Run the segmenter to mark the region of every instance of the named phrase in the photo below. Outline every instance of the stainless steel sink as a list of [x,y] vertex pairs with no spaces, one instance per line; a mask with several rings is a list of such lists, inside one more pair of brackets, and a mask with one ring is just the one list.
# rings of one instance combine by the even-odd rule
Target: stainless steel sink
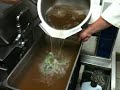
[[[86,55],[80,55],[80,52],[82,47],[82,43],[77,41],[76,42],[77,38],[74,36],[71,37],[70,37],[65,41],[67,41],[66,45],[68,45],[69,49],[74,49],[75,46],[77,46],[75,53],[74,62],[72,66],[71,70],[68,76],[67,81],[63,90],[74,90],[76,86],[77,79],[79,74],[80,67],[81,65],[85,65],[85,69],[83,73],[84,74],[84,78],[83,76],[82,80],[86,79],[90,79],[85,75],[88,74],[90,75],[94,69],[99,69],[103,71],[107,79],[106,80],[106,84],[104,88],[103,86],[103,90],[115,90],[116,86],[116,54],[114,50],[110,59],[108,59],[94,56]],[[50,45],[50,38],[44,34],[39,37],[39,38],[30,49],[26,54],[20,61],[4,82],[3,85],[13,90],[22,90],[16,86],[14,82],[14,80],[17,80],[17,78],[22,77],[24,77],[24,73],[26,72],[26,68],[29,68],[34,60],[31,59],[34,54],[35,54],[36,50],[41,49],[40,55],[41,54],[43,53],[42,48],[42,47],[46,45]],[[58,42],[58,39],[54,39],[56,40],[53,42],[54,45],[57,40]],[[55,90],[57,89],[53,89],[51,90]],[[73,53],[72,51],[71,53]],[[60,83],[59,85],[61,85]]]
[[[20,61],[14,69],[3,83],[3,85],[11,89],[16,90],[26,90],[26,86],[27,88],[27,90],[57,90],[68,90],[69,84],[70,83],[73,72],[76,66],[76,64],[78,60],[81,48],[81,42],[77,41],[76,36],[73,36],[67,39],[66,38],[64,42],[63,49],[64,47],[66,51],[67,49],[67,56],[71,57],[71,63],[69,69],[68,69],[66,74],[63,78],[56,80],[55,81],[54,85],[49,86],[46,84],[41,84],[39,81],[41,80],[39,74],[38,76],[39,71],[36,75],[37,65],[44,59],[41,59],[44,55],[46,49],[43,49],[47,46],[49,46],[50,48],[50,37],[46,35],[41,35],[43,36],[39,38],[39,40],[34,43],[34,44],[26,54]],[[59,46],[55,43],[59,40],[57,39],[53,39],[53,43],[52,41],[53,46]],[[25,80],[26,80],[24,84],[27,84],[22,86],[20,86],[24,83],[20,83]],[[35,82],[36,79],[38,83]],[[47,48],[47,50],[49,50],[48,47]],[[66,55],[65,52],[64,55]],[[31,78],[28,77],[32,77],[33,78]],[[35,84],[33,83],[34,81],[35,83]],[[34,63],[37,62],[36,64]],[[28,79],[26,78],[30,78],[29,79]],[[32,68],[32,72],[31,70]],[[39,79],[38,77],[39,75]],[[51,81],[50,83],[52,83]],[[36,73],[33,73],[34,72]],[[36,78],[37,76],[37,79]],[[37,86],[36,85],[37,83]],[[39,88],[41,89],[38,89]]]

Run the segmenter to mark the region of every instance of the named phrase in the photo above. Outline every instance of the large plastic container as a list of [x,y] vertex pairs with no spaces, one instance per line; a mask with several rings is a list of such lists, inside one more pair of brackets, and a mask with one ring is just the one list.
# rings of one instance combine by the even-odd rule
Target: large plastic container
[[81,88],[81,90],[102,90],[102,87],[99,85],[95,86],[97,87],[92,87],[91,84],[91,82],[83,82]]
[[[82,30],[82,26],[86,24],[86,22],[87,24],[89,20],[91,15],[92,7],[92,0],[68,0],[70,1],[66,0],[38,0],[37,7],[39,17],[41,21],[41,23],[39,25],[45,33],[51,36],[52,37],[56,38],[60,38],[64,39],[72,35],[77,33]],[[47,22],[46,18],[46,14],[49,10],[55,6],[57,5],[67,5],[73,7],[82,7],[84,12],[85,12],[86,17],[84,18],[82,22],[81,22],[77,25],[71,28],[67,29],[61,29],[63,30],[55,28],[54,28]],[[65,19],[61,19],[65,22],[67,21]],[[71,8],[70,10],[72,10]]]

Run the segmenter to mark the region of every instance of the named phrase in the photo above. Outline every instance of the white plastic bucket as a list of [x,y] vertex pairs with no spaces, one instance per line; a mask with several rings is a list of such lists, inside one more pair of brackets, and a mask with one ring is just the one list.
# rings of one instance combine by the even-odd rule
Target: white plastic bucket
[[[82,26],[86,24],[90,18],[92,9],[92,7],[91,7],[93,3],[92,0],[38,0],[37,5],[37,9],[39,17],[41,21],[41,23],[39,25],[45,33],[52,37],[57,38],[65,39],[66,38],[81,31],[82,30]],[[56,29],[50,26],[45,20],[45,15],[47,11],[50,7],[54,7],[52,6],[56,4],[62,4],[60,5],[65,4],[80,6],[84,8],[85,8],[86,13],[86,17],[85,18],[81,23],[74,27],[69,29],[70,30],[62,30]]]

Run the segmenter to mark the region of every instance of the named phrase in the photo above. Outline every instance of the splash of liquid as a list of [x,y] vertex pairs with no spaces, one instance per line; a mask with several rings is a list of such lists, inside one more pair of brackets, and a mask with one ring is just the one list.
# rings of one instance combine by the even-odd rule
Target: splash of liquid
[[40,69],[43,74],[46,75],[52,76],[56,75],[63,76],[66,74],[66,70],[69,66],[69,61],[65,59],[61,58],[61,60],[58,60],[56,59],[54,54],[50,52],[46,55],[46,56],[42,64],[40,65]]
[[61,57],[57,58],[52,52],[50,52],[47,54],[46,55],[43,61],[39,66],[39,69],[43,76],[42,77],[40,81],[41,82],[47,84],[49,86],[53,85],[54,81],[53,83],[53,78],[56,79],[56,80],[64,77],[69,66],[69,62],[70,64],[69,60]]

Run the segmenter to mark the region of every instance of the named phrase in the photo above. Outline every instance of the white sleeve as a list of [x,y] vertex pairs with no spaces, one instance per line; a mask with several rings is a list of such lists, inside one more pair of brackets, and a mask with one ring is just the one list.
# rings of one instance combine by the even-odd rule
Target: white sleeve
[[101,15],[103,19],[104,19],[108,22],[114,26],[118,27],[119,29],[120,27],[120,0],[117,0],[111,4]]

